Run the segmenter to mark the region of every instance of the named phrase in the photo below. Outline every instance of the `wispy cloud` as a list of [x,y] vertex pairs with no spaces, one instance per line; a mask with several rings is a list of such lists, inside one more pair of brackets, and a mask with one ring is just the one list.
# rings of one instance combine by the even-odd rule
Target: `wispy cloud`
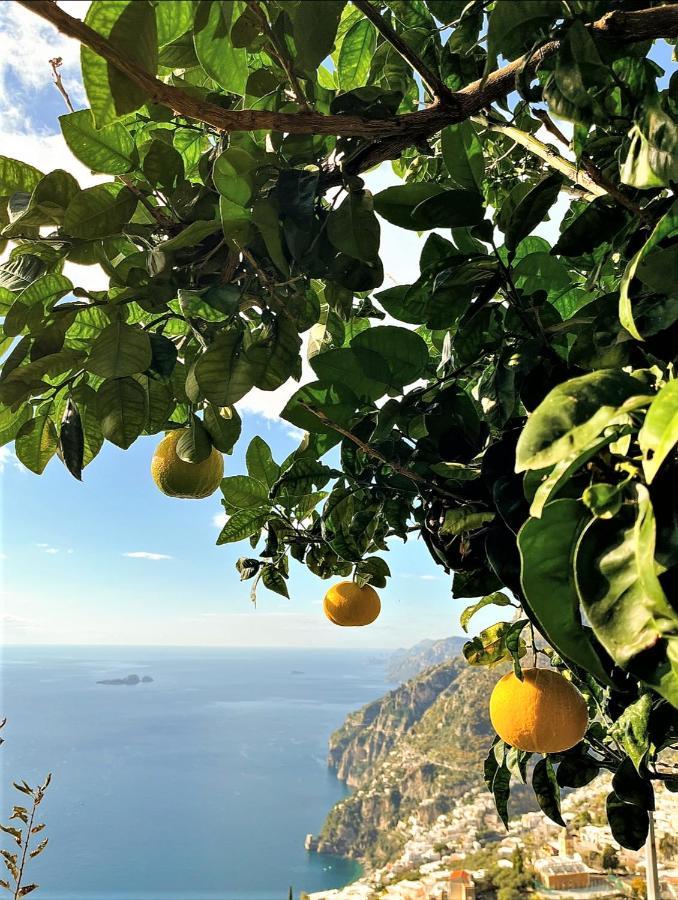
[[5,445],[5,446],[0,447],[0,473],[4,471],[7,466],[20,470],[24,470],[24,466],[20,462],[11,448]]
[[0,618],[0,627],[4,630],[16,632],[20,632],[33,631],[40,627],[40,623],[36,620],[11,614],[3,614]]
[[221,512],[223,513],[218,513],[213,516],[212,521],[214,526],[220,529],[224,527],[228,519],[227,513]]
[[124,552],[123,556],[136,559],[142,559],[154,561],[167,560],[174,558],[166,554],[143,551]]
[[43,542],[39,542],[34,545],[45,553],[49,555],[56,555],[60,552],[58,548],[56,548],[48,543]]

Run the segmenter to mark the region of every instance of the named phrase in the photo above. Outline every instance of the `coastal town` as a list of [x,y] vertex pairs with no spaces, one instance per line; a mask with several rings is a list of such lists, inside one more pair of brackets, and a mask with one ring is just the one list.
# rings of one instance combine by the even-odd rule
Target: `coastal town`
[[[528,893],[535,898],[594,900],[645,897],[645,852],[622,849],[613,839],[604,815],[604,801],[610,781],[604,776],[564,797],[562,808],[566,829],[554,824],[542,812],[529,812],[512,819],[507,833],[495,812],[492,796],[482,788],[473,789],[460,799],[447,815],[439,815],[432,825],[422,824],[425,815],[412,814],[397,826],[406,839],[399,856],[384,866],[366,872],[359,880],[340,890],[323,891],[301,896],[306,900],[468,900],[479,900],[499,887],[501,899],[512,900]],[[674,795],[661,788],[657,791],[654,818],[656,844],[658,849],[660,900],[678,900],[678,803]]]

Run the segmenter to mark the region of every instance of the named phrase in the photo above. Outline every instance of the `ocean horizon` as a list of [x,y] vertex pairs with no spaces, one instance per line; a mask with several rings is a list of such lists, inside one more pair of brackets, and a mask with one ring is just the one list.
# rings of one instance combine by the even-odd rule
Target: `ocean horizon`
[[[382,650],[168,646],[6,644],[0,652],[0,718],[7,718],[0,755],[0,821],[6,824],[13,804],[21,802],[10,782],[23,779],[36,785],[51,771],[54,777],[40,810],[50,842],[43,854],[31,862],[29,880],[40,884],[39,896],[47,900],[284,900],[291,885],[295,894],[343,886],[359,877],[360,867],[353,861],[304,851],[304,835],[318,832],[332,805],[348,794],[345,786],[326,768],[327,741],[349,712],[389,690]],[[96,681],[122,679],[131,674],[154,679],[137,685],[100,684]]]

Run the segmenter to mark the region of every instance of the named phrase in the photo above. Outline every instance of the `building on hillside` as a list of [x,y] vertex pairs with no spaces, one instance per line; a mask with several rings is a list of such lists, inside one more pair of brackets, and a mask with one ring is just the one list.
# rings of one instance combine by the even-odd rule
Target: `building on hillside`
[[535,867],[539,881],[543,887],[549,890],[564,890],[588,888],[591,880],[591,870],[583,863],[572,860],[554,858],[537,862]]
[[476,900],[476,893],[475,884],[473,878],[469,872],[465,870],[456,870],[451,872],[446,886],[447,896],[443,894],[440,896],[446,900]]

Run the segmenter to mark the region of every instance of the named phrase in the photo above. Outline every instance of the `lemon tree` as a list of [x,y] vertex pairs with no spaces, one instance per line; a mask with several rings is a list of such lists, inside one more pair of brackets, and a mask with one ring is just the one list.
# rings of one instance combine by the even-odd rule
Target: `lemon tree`
[[[583,784],[603,768],[615,772],[607,813],[617,841],[633,848],[644,843],[656,779],[678,789],[677,773],[664,756],[678,736],[678,393],[675,365],[678,332],[676,76],[658,64],[678,34],[678,5],[649,2],[629,6],[592,0],[137,0],[93,1],[82,23],[52,3],[22,3],[82,44],[82,76],[90,107],[61,116],[62,136],[79,161],[108,179],[84,190],[67,171],[42,172],[16,159],[0,157],[0,240],[10,251],[0,268],[0,310],[3,315],[0,435],[28,468],[39,474],[56,454],[77,479],[107,440],[125,449],[142,435],[184,429],[177,455],[188,466],[231,451],[239,436],[238,402],[254,388],[271,391],[301,376],[302,355],[309,359],[314,379],[300,386],[280,414],[305,433],[297,450],[278,462],[258,437],[247,449],[247,473],[231,474],[220,483],[228,519],[218,542],[248,540],[258,555],[240,559],[240,576],[285,595],[290,557],[322,578],[354,577],[358,586],[385,586],[389,540],[421,536],[435,564],[449,573],[465,627],[481,606],[516,604],[521,616],[485,630],[464,648],[470,664],[519,663],[526,653],[546,653],[586,697],[591,724],[575,747],[538,758],[498,740],[487,759],[486,778],[504,818],[511,781],[531,775],[542,809],[559,821],[559,789]],[[383,222],[426,236],[412,284],[385,281],[379,246]],[[111,280],[106,291],[87,291],[63,274],[68,262],[101,266]],[[391,185],[372,194],[363,175],[381,163],[390,168]]]

